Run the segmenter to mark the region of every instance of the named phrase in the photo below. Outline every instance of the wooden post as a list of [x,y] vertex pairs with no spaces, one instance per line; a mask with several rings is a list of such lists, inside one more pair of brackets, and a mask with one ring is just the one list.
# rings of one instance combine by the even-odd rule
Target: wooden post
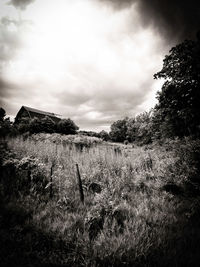
[[76,166],[77,176],[79,188],[80,198],[81,202],[84,203],[84,196],[82,184],[81,178],[78,165],[76,162]]
[[53,169],[54,165],[53,163],[51,167],[50,180],[50,196],[51,200],[53,196],[53,188],[52,183]]
[[30,190],[32,186],[31,175],[31,171],[29,167],[27,174],[28,182],[28,186],[29,190]]

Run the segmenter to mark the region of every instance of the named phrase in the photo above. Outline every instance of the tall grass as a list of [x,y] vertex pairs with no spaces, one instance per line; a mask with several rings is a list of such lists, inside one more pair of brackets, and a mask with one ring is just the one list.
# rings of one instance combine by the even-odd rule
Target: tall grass
[[[47,197],[44,201],[25,195],[18,203],[23,203],[24,207],[32,210],[32,218],[35,225],[47,233],[51,233],[62,239],[68,248],[67,253],[56,259],[57,263],[75,266],[185,266],[190,263],[195,267],[197,255],[195,245],[200,240],[200,235],[196,228],[187,226],[195,216],[199,201],[199,196],[189,195],[186,185],[192,174],[197,173],[196,166],[187,166],[188,155],[182,153],[189,144],[182,144],[182,150],[179,142],[162,146],[154,145],[146,147],[119,146],[101,142],[97,142],[80,148],[76,143],[58,142],[42,137],[25,139],[19,138],[8,139],[8,147],[15,152],[15,157],[19,159],[35,158],[39,161],[38,168],[44,168],[48,180],[50,181],[50,170],[53,165],[52,185],[54,196],[51,200]],[[85,201],[84,205],[80,203],[75,166],[78,163],[84,187]],[[90,183],[99,183],[102,189],[100,193],[94,193],[88,190]],[[170,189],[171,184],[178,190]],[[190,235],[195,232],[197,237]]]

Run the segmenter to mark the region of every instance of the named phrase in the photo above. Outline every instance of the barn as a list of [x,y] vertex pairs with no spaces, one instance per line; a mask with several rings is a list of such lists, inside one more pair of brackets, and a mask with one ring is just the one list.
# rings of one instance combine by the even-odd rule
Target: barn
[[18,112],[15,118],[15,123],[19,123],[23,118],[29,118],[31,119],[36,118],[41,119],[47,116],[52,119],[55,123],[59,122],[61,119],[56,114],[44,111],[43,111],[33,108],[25,106],[22,106]]

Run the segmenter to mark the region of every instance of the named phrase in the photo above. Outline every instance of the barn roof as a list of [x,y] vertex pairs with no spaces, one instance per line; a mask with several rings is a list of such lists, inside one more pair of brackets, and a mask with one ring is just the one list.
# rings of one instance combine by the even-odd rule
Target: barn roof
[[33,108],[25,106],[22,106],[22,108],[23,108],[29,112],[39,113],[40,114],[48,116],[56,117],[57,114],[52,113],[44,111],[43,111]]
[[27,115],[31,118],[37,117],[41,118],[47,116],[51,118],[54,122],[57,122],[62,119],[57,116],[61,116],[53,113],[52,113],[44,111],[29,107],[25,106],[22,106],[18,112],[15,118],[15,123],[18,123],[21,117],[21,113],[22,115],[24,110],[29,114]]

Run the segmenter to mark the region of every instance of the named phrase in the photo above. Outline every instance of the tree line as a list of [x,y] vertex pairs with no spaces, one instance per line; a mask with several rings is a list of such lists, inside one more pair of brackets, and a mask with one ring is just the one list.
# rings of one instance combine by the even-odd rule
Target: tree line
[[27,133],[29,134],[42,133],[42,132],[46,133],[50,133],[71,134],[76,134],[79,128],[70,118],[66,119],[62,119],[58,122],[54,122],[50,117],[46,116],[45,117],[40,119],[36,117],[32,118],[33,119],[25,118],[27,117],[21,119],[19,123],[15,124],[10,122],[9,118],[5,118],[6,114],[5,110],[2,108],[0,108],[0,135],[3,136],[8,135],[6,134],[14,135]]
[[[116,142],[134,142],[138,144],[148,144],[156,140],[163,140],[161,139],[189,136],[196,138],[200,138],[200,35],[198,32],[196,41],[186,40],[172,48],[163,60],[163,66],[161,70],[154,75],[154,79],[164,79],[165,81],[161,89],[157,94],[158,103],[150,112],[144,112],[133,118],[125,118],[112,123],[110,132],[102,131],[99,133],[84,131],[80,131],[81,134],[98,137]],[[45,132],[50,133],[57,132],[63,134],[76,134],[79,128],[71,119],[64,119],[55,124],[48,116],[42,119],[35,118],[29,121],[25,118],[19,125],[14,126],[10,123],[9,119],[5,119],[5,111],[1,107],[0,112],[0,134],[3,135],[9,132],[16,131],[20,133],[28,132],[33,133]]]
[[171,49],[163,61],[163,66],[161,70],[153,76],[157,79],[163,78],[165,81],[161,89],[157,94],[158,104],[149,112],[145,112],[134,118],[127,118],[114,122],[111,126],[110,136],[112,140],[121,142],[126,140],[131,142],[135,142],[143,144],[151,142],[155,140],[169,138],[189,136],[196,138],[200,138],[200,33],[197,33],[197,41],[186,40]]

